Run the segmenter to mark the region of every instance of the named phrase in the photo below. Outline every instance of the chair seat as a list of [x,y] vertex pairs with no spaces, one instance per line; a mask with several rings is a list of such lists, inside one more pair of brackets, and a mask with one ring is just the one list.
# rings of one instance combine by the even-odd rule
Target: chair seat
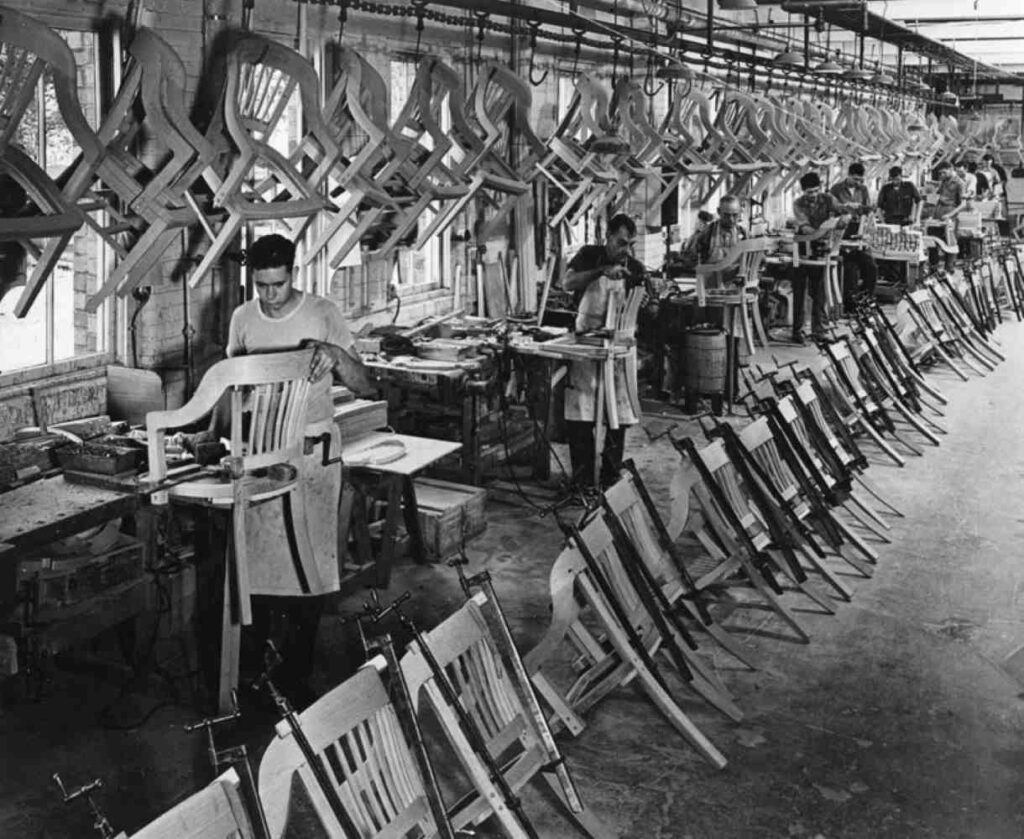
[[[200,479],[179,484],[170,488],[168,492],[169,499],[182,503],[195,503],[219,507],[231,507],[234,502],[234,487],[231,478],[216,476],[209,476]],[[296,468],[288,464],[278,464],[268,469],[265,475],[247,475],[242,479],[244,496],[251,503],[265,501],[284,494],[292,489],[297,482],[298,474]]]

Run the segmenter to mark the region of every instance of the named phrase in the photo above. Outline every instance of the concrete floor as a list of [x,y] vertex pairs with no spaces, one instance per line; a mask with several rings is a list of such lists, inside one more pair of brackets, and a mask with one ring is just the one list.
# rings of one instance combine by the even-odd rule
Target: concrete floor
[[[778,621],[762,615],[754,621],[737,611],[727,621],[762,664],[757,672],[744,671],[723,655],[715,661],[746,717],[734,723],[679,690],[680,704],[730,761],[722,772],[711,769],[679,738],[642,694],[625,687],[597,706],[579,738],[560,740],[585,801],[621,837],[676,839],[715,837],[962,837],[998,839],[1024,836],[1024,690],[1007,658],[1024,644],[1024,575],[1018,546],[1024,527],[1019,497],[1023,484],[1024,326],[1007,322],[998,335],[1009,360],[988,376],[962,382],[938,368],[930,377],[948,396],[943,443],[899,468],[876,457],[868,475],[907,516],[895,521],[873,579],[847,578],[856,595],[832,617],[809,609],[800,615],[813,640],[808,646],[781,639]],[[70,784],[101,776],[106,784],[99,798],[114,825],[133,831],[211,778],[201,736],[183,734],[180,726],[196,717],[186,702],[164,704],[166,691],[120,695],[115,685],[89,676],[58,670],[42,702],[14,701],[0,712],[0,837],[83,837],[91,835],[85,808],[61,805],[48,781],[59,770]],[[487,532],[470,545],[471,570],[490,570],[520,646],[530,650],[546,628],[548,616],[547,572],[562,542],[554,521],[515,504],[490,502]],[[454,572],[445,566],[415,567],[403,564],[394,577],[392,593],[413,592],[412,614],[429,627],[462,603]],[[629,435],[627,446],[662,507],[676,457],[665,439],[649,439],[676,424],[674,434],[695,433],[692,424],[650,417]],[[325,689],[343,679],[356,658],[350,629],[332,615],[321,624],[316,687]],[[529,791],[525,805],[543,838],[577,836],[549,797]],[[270,719],[242,733],[256,755],[269,734]],[[155,708],[149,720],[133,730],[111,730],[109,722],[130,723]],[[811,349],[778,348],[776,356],[811,355]]]

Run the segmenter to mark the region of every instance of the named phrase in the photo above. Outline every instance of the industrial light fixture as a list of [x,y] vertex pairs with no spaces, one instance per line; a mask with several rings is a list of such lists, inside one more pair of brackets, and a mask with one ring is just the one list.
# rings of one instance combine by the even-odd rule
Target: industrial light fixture
[[838,75],[844,73],[844,68],[838,63],[830,58],[827,58],[812,69],[815,73],[827,75]]
[[919,115],[915,113],[911,117],[910,121],[906,127],[909,132],[918,132],[926,130],[926,127],[923,123]]
[[947,89],[940,94],[940,99],[947,104],[959,104],[959,98],[955,93]]
[[879,70],[871,76],[870,81],[877,84],[892,85],[896,83],[894,78],[883,70]]
[[787,49],[775,55],[773,62],[776,66],[797,67],[802,67],[804,63],[803,56],[791,49]]
[[872,78],[872,74],[863,68],[856,67],[843,72],[843,78],[852,81],[867,81]]
[[718,9],[725,11],[733,11],[754,10],[758,8],[756,0],[718,0]]

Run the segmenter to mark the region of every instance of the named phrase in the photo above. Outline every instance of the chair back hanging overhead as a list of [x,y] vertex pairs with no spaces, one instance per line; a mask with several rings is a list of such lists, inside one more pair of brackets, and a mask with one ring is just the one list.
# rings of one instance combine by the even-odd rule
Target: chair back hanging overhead
[[[316,214],[330,205],[322,194],[323,184],[340,153],[323,121],[319,77],[311,64],[301,54],[264,36],[250,33],[239,37],[227,54],[226,79],[222,105],[224,126],[236,152],[227,174],[217,186],[212,202],[229,214],[189,281],[194,288],[222,255],[246,222],[274,220],[284,224],[293,240],[298,237]],[[288,158],[271,144],[272,137],[286,117],[294,93],[298,94],[302,118],[302,147],[308,140],[322,151],[307,172],[304,159]]]
[[[73,202],[67,200],[55,180],[18,145],[18,132],[25,127],[24,123],[36,98],[39,84],[52,83],[60,115],[87,165],[96,166],[102,155],[101,144],[84,116],[78,96],[76,62],[68,45],[57,33],[30,17],[7,7],[0,6],[0,54],[3,64],[3,83],[0,87],[0,172],[8,181],[5,191],[11,204],[21,206],[0,219],[0,240],[22,242],[30,253],[37,255],[41,252],[34,240],[66,244],[85,222],[85,216]],[[16,309],[16,316],[24,317],[63,252],[63,246],[45,259],[38,258]]]

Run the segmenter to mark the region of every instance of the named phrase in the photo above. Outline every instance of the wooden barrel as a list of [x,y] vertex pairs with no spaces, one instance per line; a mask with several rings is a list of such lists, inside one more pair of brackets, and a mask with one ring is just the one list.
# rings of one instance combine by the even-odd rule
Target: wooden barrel
[[691,393],[708,394],[716,394],[724,392],[727,366],[726,335],[722,330],[706,329],[689,330],[684,336],[684,362],[683,379],[686,390]]

